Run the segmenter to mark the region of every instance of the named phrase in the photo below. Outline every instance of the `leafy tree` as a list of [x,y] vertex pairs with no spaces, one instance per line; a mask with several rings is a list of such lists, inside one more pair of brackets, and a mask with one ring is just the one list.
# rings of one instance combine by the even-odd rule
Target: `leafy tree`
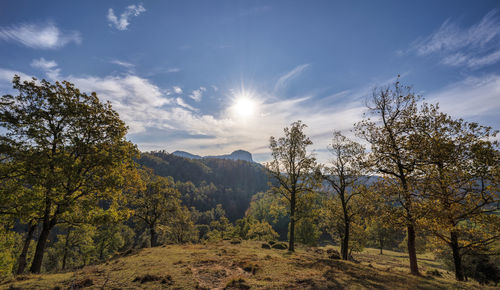
[[[368,114],[365,119],[355,125],[356,133],[371,145],[371,152],[368,165],[374,173],[381,174],[386,182],[392,185],[391,190],[385,193],[386,201],[398,207],[397,216],[402,218],[407,230],[408,250],[411,274],[419,275],[415,244],[416,233],[415,229],[416,223],[420,215],[419,210],[419,197],[414,185],[414,181],[417,176],[416,165],[418,158],[415,154],[415,149],[419,144],[412,139],[414,133],[415,121],[418,110],[417,103],[420,97],[415,95],[408,86],[401,85],[398,79],[393,86],[374,90],[372,98],[368,103]],[[370,115],[376,119],[371,120]]]
[[34,80],[21,82],[19,75],[13,78],[13,87],[20,92],[17,96],[3,95],[0,102],[0,126],[4,129],[0,133],[0,142],[3,153],[11,162],[19,166],[19,176],[26,187],[34,190],[34,194],[19,197],[23,200],[27,200],[33,214],[40,221],[41,229],[30,271],[34,273],[40,273],[43,258],[49,235],[62,216],[78,207],[85,207],[89,209],[97,207],[100,200],[107,199],[111,200],[120,194],[119,184],[123,181],[121,171],[131,163],[136,150],[134,146],[125,139],[127,129],[109,103],[101,103],[95,92],[89,95],[81,92],[70,83],[65,81],[52,84],[44,80],[38,82]]
[[425,104],[419,117],[418,127],[419,147],[422,161],[419,169],[424,173],[424,177],[420,180],[427,202],[427,214],[424,220],[426,227],[445,244],[451,248],[454,264],[456,280],[464,281],[462,257],[466,252],[487,246],[500,238],[500,217],[492,213],[499,209],[500,175],[500,154],[497,141],[488,141],[496,136],[497,132],[488,127],[453,119],[445,113],[440,112],[438,106]]
[[3,281],[11,276],[15,265],[17,252],[16,246],[21,239],[20,235],[16,233],[9,230],[3,229],[5,228],[0,228],[0,281]]
[[296,239],[299,243],[312,246],[316,246],[318,242],[321,235],[321,231],[316,218],[309,217],[305,217],[298,220],[296,227]]
[[175,243],[184,243],[197,240],[197,232],[189,210],[184,206],[179,206],[176,211],[173,215],[172,219],[166,228],[167,232],[167,239]]
[[306,126],[301,121],[297,121],[291,124],[290,128],[286,127],[284,131],[285,136],[278,139],[270,137],[270,146],[272,157],[272,161],[266,164],[268,170],[271,177],[275,179],[278,185],[270,187],[273,192],[281,194],[287,201],[289,205],[289,214],[290,218],[289,227],[289,251],[294,251],[295,233],[295,224],[298,219],[297,210],[300,205],[300,197],[314,190],[316,180],[314,174],[316,166],[315,158],[307,153],[307,147],[311,145],[312,141],[305,135],[303,131]]
[[[363,191],[359,187],[358,181],[362,175],[363,171],[363,161],[365,154],[365,150],[363,146],[356,142],[350,140],[338,131],[333,132],[333,138],[329,148],[333,158],[330,162],[329,166],[325,167],[323,177],[328,183],[335,193],[331,196],[333,200],[328,203],[327,208],[334,211],[330,216],[338,219],[337,229],[340,229],[341,243],[341,255],[342,259],[347,260],[349,251],[349,243],[351,223],[355,216],[360,214],[359,205],[356,209],[356,197],[360,195]],[[333,223],[337,222],[334,219]]]
[[168,225],[173,219],[180,206],[180,193],[174,186],[173,182],[169,178],[153,175],[151,171],[143,169],[141,173],[142,178],[145,184],[143,188],[140,188],[136,191],[129,193],[129,205],[134,211],[134,217],[145,225],[150,235],[150,244],[153,248],[158,245],[158,231],[160,225]]
[[234,232],[234,228],[227,217],[226,216],[222,216],[217,220],[211,221],[210,226],[211,230],[217,232],[220,236],[221,239],[229,238],[233,236]]
[[280,235],[280,239],[286,239],[288,233],[289,219],[286,207],[288,201],[280,196],[263,192],[261,192],[254,195],[246,213],[246,217],[252,219],[259,221],[265,221],[271,225],[276,232]]
[[259,222],[261,221],[256,221],[253,223],[251,223],[248,232],[247,237],[250,239],[254,240],[265,241],[274,240],[278,238],[279,236],[273,229],[271,225],[265,221]]

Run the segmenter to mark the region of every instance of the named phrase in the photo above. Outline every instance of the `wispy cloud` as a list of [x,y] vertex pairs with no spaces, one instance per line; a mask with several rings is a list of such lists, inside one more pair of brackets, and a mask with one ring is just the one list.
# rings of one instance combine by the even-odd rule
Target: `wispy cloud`
[[293,79],[300,75],[304,70],[310,66],[310,64],[303,64],[296,67],[290,71],[282,75],[278,80],[275,85],[275,90],[278,90],[283,88],[287,86],[288,82]]
[[110,26],[122,31],[127,30],[128,27],[130,23],[130,18],[138,16],[142,13],[146,11],[141,2],[141,4],[135,5],[130,5],[126,7],[124,12],[118,18],[115,14],[113,9],[111,8],[108,9],[107,19],[109,23]]
[[500,23],[498,15],[498,10],[494,9],[488,13],[477,23],[469,27],[463,28],[457,23],[449,19],[444,22],[437,30],[430,35],[422,39],[416,41],[412,49],[420,56],[425,56],[436,55],[441,58],[441,63],[445,65],[454,66],[463,66],[471,68],[477,68],[493,64],[500,61]]
[[79,32],[75,31],[62,32],[55,24],[50,22],[45,24],[20,24],[7,27],[0,27],[0,40],[11,42],[16,42],[31,48],[40,49],[54,49],[62,47],[71,42],[78,44],[80,44],[82,40]]
[[121,66],[125,68],[131,68],[135,67],[135,65],[131,63],[123,61],[118,60],[114,60],[109,63],[115,64]]
[[180,72],[181,70],[180,68],[174,67],[170,67],[172,68],[167,68],[166,71],[168,73],[173,73]]
[[202,86],[198,89],[192,91],[192,93],[188,96],[192,99],[197,102],[200,102],[202,98],[203,94],[206,90],[206,88]]
[[444,88],[429,94],[428,101],[432,103],[438,102],[442,110],[455,117],[470,118],[484,117],[489,115],[493,116],[497,115],[500,110],[500,75],[495,74],[478,77],[468,77],[458,82],[449,85]]
[[59,79],[60,74],[60,70],[58,67],[57,63],[53,60],[47,60],[42,57],[42,58],[38,59],[34,59],[31,63],[31,66],[35,68],[39,69],[45,72],[48,77],[52,80],[56,80]]
[[178,97],[175,99],[177,104],[182,107],[186,108],[193,111],[198,111],[197,109],[184,102],[184,100],[182,98]]

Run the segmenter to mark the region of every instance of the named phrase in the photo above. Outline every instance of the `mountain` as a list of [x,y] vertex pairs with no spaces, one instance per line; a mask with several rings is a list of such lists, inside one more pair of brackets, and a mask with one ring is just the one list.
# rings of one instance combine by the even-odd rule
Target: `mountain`
[[173,155],[186,158],[195,159],[201,159],[204,157],[201,157],[201,156],[189,153],[190,152],[180,151],[179,150],[177,151],[172,152]]
[[208,156],[201,156],[189,153],[190,152],[180,151],[176,151],[172,152],[173,155],[186,158],[193,159],[223,159],[238,160],[242,160],[250,162],[254,162],[251,153],[247,151],[243,150],[237,150],[229,154],[222,155]]

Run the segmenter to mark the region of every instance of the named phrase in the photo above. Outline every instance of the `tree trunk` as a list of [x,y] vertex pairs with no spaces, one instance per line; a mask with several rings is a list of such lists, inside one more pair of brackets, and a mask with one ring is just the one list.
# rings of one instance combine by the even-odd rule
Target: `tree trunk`
[[32,264],[30,270],[31,273],[36,273],[34,274],[40,273],[44,255],[45,249],[50,232],[56,222],[55,217],[51,220],[45,219],[42,225],[42,229],[38,240],[35,253]]
[[105,244],[105,240],[104,237],[100,244],[99,257],[100,260],[103,260],[104,258],[104,252]]
[[416,236],[414,226],[413,224],[409,224],[407,227],[407,244],[410,263],[410,270],[412,275],[419,275],[418,265],[417,263],[416,246],[415,239],[416,241]]
[[291,195],[291,199],[290,206],[291,204],[290,211],[290,226],[289,233],[290,231],[289,244],[289,251],[294,251],[295,227],[295,194],[293,194]]
[[349,246],[349,237],[350,225],[348,221],[345,221],[344,236],[341,245],[341,251],[342,259],[344,260],[348,260],[349,256],[348,254]]
[[379,236],[379,243],[380,255],[383,255],[383,236]]
[[463,271],[461,258],[460,251],[458,243],[458,239],[457,234],[456,232],[451,232],[451,241],[450,245],[452,249],[455,272],[456,280],[460,281],[464,281],[465,280]]
[[62,270],[65,270],[66,266],[67,257],[69,244],[69,240],[71,231],[71,228],[68,228],[68,230],[66,236],[65,244],[63,253],[62,266]]
[[157,234],[154,228],[155,227],[150,225],[150,239],[151,239],[150,243],[151,247],[153,247],[157,246]]
[[24,272],[27,262],[26,264],[26,259],[30,244],[33,237],[33,235],[37,225],[31,221],[30,220],[28,227],[28,231],[24,241],[23,246],[21,253],[19,257],[18,266],[16,273],[18,275],[22,274]]

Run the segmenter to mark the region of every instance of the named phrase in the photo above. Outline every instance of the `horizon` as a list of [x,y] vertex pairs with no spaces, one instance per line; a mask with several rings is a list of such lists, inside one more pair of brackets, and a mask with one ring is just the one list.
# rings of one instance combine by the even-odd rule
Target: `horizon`
[[142,151],[163,150],[170,152],[179,150],[202,156],[228,154],[239,149],[251,152],[255,162],[263,163],[269,160],[269,136],[282,136],[283,128],[299,119],[309,126],[305,131],[314,143],[311,149],[322,163],[330,157],[326,148],[335,129],[351,137],[352,124],[361,120],[365,108],[364,101],[374,88],[391,84],[399,74],[403,83],[411,86],[430,103],[439,102],[441,109],[455,118],[462,118],[498,129],[500,124],[500,6],[497,1],[483,1],[476,3],[461,1],[402,3],[395,1],[381,3],[356,1],[342,2],[318,1],[313,3],[304,1],[173,1],[165,2],[131,1],[107,2],[95,1],[77,2],[53,1],[46,3],[27,1],[3,1],[0,6],[0,91],[4,94],[12,92],[11,80],[14,74],[52,81],[68,80],[87,94],[95,90],[102,101],[108,99],[130,129],[127,137]]

